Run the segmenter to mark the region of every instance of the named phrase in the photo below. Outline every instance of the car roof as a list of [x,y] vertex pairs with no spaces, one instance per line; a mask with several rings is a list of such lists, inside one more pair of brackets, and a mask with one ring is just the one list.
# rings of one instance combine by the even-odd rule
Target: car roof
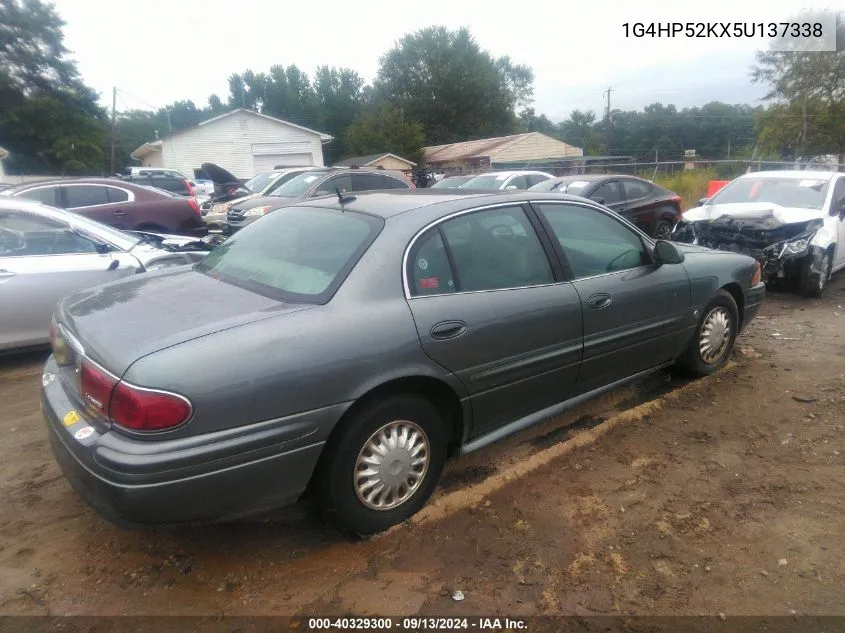
[[640,180],[648,183],[645,179],[628,174],[570,174],[563,176],[554,178],[555,181],[563,182],[570,181],[576,181],[595,182],[608,179],[626,178]]
[[36,186],[63,185],[64,184],[90,184],[120,186],[139,187],[136,184],[119,178],[85,177],[81,178],[49,179],[22,183],[11,188],[16,191],[27,189]]
[[546,172],[531,170],[514,170],[510,171],[491,171],[475,174],[471,177],[482,176],[488,176],[492,175],[509,177],[515,175],[551,175]]
[[515,191],[503,192],[498,190],[484,191],[460,192],[453,189],[440,189],[425,188],[409,190],[396,189],[372,191],[348,194],[350,201],[341,205],[336,196],[328,195],[309,199],[290,205],[300,207],[304,206],[357,212],[377,216],[385,219],[424,207],[429,208],[437,206],[442,207],[442,215],[446,215],[456,210],[511,202],[518,204],[536,200],[573,201],[584,202],[584,198],[558,193],[547,193],[524,191]]
[[776,178],[799,179],[831,180],[841,172],[818,170],[773,170],[771,171],[765,171],[753,172],[741,175],[738,179],[761,178]]

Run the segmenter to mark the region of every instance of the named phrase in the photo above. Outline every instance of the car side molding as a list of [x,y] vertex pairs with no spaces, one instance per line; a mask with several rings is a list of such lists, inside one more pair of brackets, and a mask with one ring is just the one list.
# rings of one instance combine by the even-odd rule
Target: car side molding
[[515,434],[533,426],[545,420],[553,418],[572,408],[579,406],[592,399],[636,381],[662,369],[673,365],[674,359],[609,384],[578,395],[559,403],[530,414],[482,435],[466,443],[461,447],[460,454],[463,455],[474,452],[509,436]]

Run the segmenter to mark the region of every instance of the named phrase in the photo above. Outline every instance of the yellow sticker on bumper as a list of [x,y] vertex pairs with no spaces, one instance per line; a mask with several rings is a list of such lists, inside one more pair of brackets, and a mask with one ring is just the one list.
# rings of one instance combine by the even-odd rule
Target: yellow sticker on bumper
[[63,421],[64,426],[68,427],[81,420],[80,415],[74,410],[72,410],[64,416]]

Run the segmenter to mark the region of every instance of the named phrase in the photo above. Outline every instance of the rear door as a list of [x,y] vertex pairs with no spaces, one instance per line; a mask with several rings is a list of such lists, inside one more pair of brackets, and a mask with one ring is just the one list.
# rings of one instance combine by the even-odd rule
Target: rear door
[[692,315],[690,282],[683,264],[655,266],[646,243],[638,233],[613,215],[592,206],[570,202],[543,202],[534,204],[567,265],[583,309],[584,335],[583,359],[577,390],[581,393],[603,386],[671,360],[679,353],[691,334],[696,321]]
[[121,229],[131,228],[133,225],[125,204],[131,199],[127,189],[94,184],[76,185],[62,185],[63,197],[66,209],[76,212],[103,223]]
[[567,399],[575,384],[581,357],[582,329],[580,300],[571,282],[559,282],[562,272],[556,259],[548,259],[552,249],[547,237],[539,237],[532,222],[533,212],[520,205],[509,204],[475,210],[448,217],[413,240],[406,259],[406,292],[424,351],[436,362],[459,377],[469,392],[474,415],[473,436]]
[[[130,256],[123,253],[98,254],[96,244],[85,238],[69,231],[67,226],[44,217],[20,211],[7,212],[3,211],[0,216],[0,299],[0,349],[46,343],[50,320],[57,302],[63,296],[73,291],[135,274],[137,270],[137,262]],[[4,236],[3,227],[21,238],[13,244],[8,233]]]
[[589,194],[589,198],[613,210],[618,212],[623,206],[622,194],[620,185],[618,180],[611,180],[600,184],[593,192]]

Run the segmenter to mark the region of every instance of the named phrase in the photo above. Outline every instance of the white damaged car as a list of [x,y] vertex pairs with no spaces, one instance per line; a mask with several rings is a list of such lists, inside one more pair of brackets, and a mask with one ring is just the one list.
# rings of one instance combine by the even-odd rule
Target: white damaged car
[[845,267],[845,173],[822,171],[796,171],[759,172],[746,174],[734,180],[709,199],[700,199],[699,206],[686,212],[671,235],[674,241],[751,255],[760,262],[764,279],[769,284],[780,279],[794,282],[803,296],[818,297],[831,275]]

